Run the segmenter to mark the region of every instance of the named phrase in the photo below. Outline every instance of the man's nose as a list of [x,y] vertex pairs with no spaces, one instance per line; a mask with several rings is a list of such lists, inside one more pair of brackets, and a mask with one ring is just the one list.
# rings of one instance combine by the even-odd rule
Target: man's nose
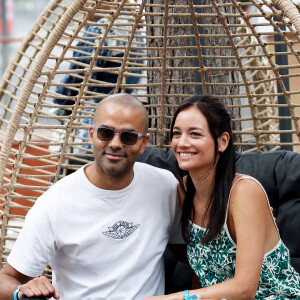
[[110,147],[115,149],[120,148],[124,147],[123,146],[122,141],[121,143],[120,133],[118,133],[116,132],[113,138],[110,142]]

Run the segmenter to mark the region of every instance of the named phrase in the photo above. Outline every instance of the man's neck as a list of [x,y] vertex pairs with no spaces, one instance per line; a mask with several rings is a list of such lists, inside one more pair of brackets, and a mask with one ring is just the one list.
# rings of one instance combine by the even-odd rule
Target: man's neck
[[97,166],[95,162],[85,168],[84,170],[85,174],[90,182],[97,187],[106,190],[120,190],[125,188],[130,185],[133,179],[134,174],[133,173],[133,168],[125,173],[114,175],[108,174],[104,172],[98,167]]

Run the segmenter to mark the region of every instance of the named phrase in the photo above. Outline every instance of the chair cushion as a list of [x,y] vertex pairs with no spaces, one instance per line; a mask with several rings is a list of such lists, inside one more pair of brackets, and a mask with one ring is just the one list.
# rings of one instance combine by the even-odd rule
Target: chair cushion
[[274,214],[279,231],[282,239],[290,251],[291,258],[291,262],[294,268],[300,273],[300,241],[299,237],[300,221],[300,154],[294,152],[281,150],[272,152],[258,152],[241,154],[237,154],[237,170],[238,172],[250,175],[258,179],[264,187],[268,195],[270,203],[274,210]]

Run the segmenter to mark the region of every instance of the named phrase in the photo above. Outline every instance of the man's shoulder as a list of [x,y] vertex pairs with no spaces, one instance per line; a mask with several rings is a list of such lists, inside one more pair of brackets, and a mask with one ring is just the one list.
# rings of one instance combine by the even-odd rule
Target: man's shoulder
[[69,182],[73,182],[77,180],[84,175],[84,171],[85,166],[82,166],[77,170],[70,174],[63,177],[54,184],[53,186],[58,185],[65,184]]
[[150,172],[155,172],[165,174],[169,174],[173,175],[171,171],[167,170],[167,169],[152,165],[145,162],[137,162],[139,161],[135,162],[135,166],[137,166],[141,169],[148,170]]
[[169,180],[175,182],[177,182],[177,180],[172,172],[163,168],[158,167],[141,162],[136,162],[135,165],[135,170],[141,171],[144,175],[153,177],[158,179]]
[[81,182],[83,182],[82,179],[81,179],[84,173],[83,171],[83,167],[81,167],[81,168],[74,172],[62,178],[55,183],[45,192],[43,194],[41,197],[48,197],[53,194],[61,193],[66,194],[70,192],[70,191],[74,191],[74,187],[78,187],[79,188]]

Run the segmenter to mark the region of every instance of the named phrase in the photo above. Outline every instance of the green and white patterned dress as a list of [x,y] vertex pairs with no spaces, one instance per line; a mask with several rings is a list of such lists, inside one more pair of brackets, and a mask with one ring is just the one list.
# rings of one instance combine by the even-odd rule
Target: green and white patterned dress
[[[188,259],[191,266],[200,280],[202,287],[210,286],[224,281],[234,277],[236,256],[236,245],[231,237],[227,225],[227,221],[223,226],[221,232],[217,238],[205,245],[200,243],[206,229],[191,222],[191,234],[190,232],[191,243],[187,248]],[[300,276],[291,265],[289,251],[280,238],[276,246],[270,251],[264,255],[259,284],[255,299],[300,299]],[[249,176],[243,175],[235,184],[241,179],[245,178],[249,178],[256,181],[261,185],[257,180]]]

